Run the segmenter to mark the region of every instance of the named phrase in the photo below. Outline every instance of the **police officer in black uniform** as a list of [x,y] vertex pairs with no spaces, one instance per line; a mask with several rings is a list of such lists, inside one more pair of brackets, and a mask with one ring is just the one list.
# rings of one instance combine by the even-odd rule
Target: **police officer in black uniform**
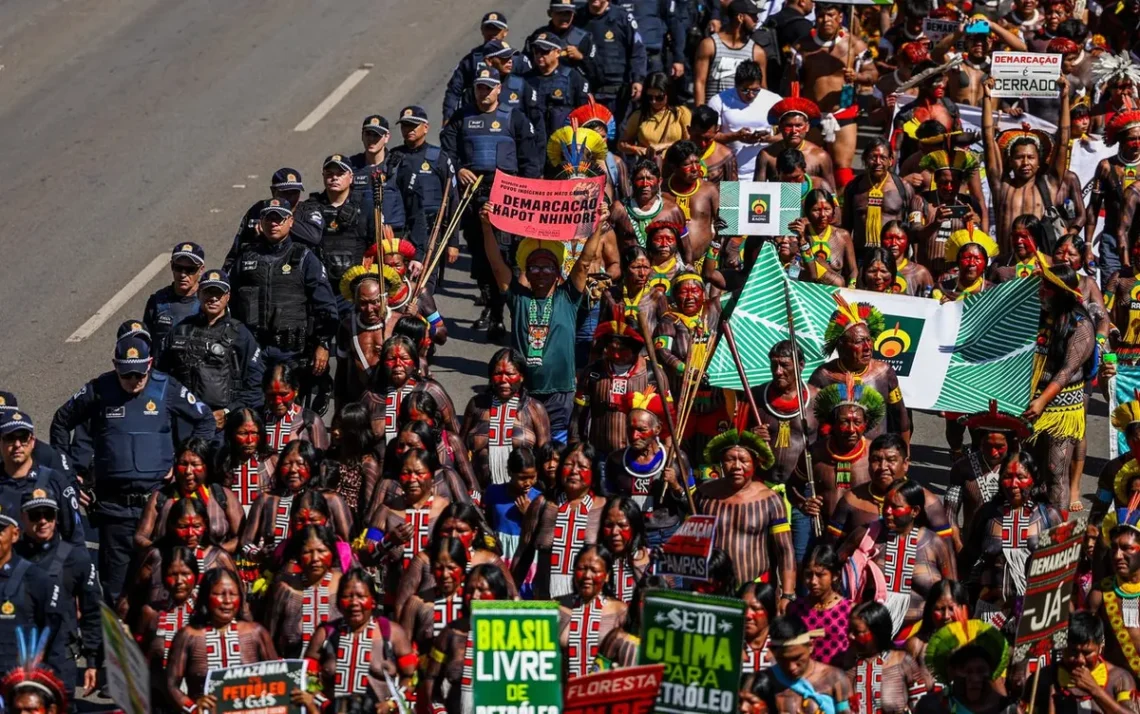
[[[324,217],[324,231],[320,253],[330,286],[338,286],[341,278],[348,268],[361,263],[365,250],[375,242],[372,202],[365,204],[362,197],[352,191],[354,176],[350,159],[343,154],[333,154],[325,159],[322,172],[325,190],[319,193],[314,193],[309,196],[319,207]],[[351,304],[342,297],[338,290],[333,290],[341,317],[347,316],[353,309]]]
[[628,115],[631,102],[639,101],[647,68],[646,49],[632,19],[626,11],[610,4],[609,0],[589,0],[585,11],[575,16],[575,24],[591,34],[596,47],[596,59],[599,76],[598,83],[592,86],[595,98],[611,110],[619,127],[623,124]]
[[0,498],[0,669],[8,672],[21,663],[18,629],[26,640],[33,627],[40,632],[50,627],[49,639],[44,649],[44,661],[58,672],[63,672],[65,668],[61,658],[61,633],[63,621],[59,586],[51,582],[48,575],[15,552],[15,546],[20,534],[20,502]]
[[535,89],[519,74],[514,73],[515,64],[519,56],[515,49],[502,40],[492,40],[484,45],[483,51],[485,64],[499,71],[501,86],[499,98],[500,104],[521,111],[530,121],[535,131],[535,140],[538,146],[545,147],[546,139],[545,123]]
[[386,238],[406,230],[406,215],[405,202],[398,183],[392,180],[395,170],[387,147],[390,139],[390,126],[388,120],[380,115],[370,115],[364,119],[361,134],[364,151],[350,157],[349,162],[353,169],[353,193],[359,196],[362,207],[371,212],[374,205],[373,187],[374,175],[378,173],[384,187],[381,206]]
[[192,436],[212,440],[217,427],[208,408],[174,378],[152,367],[150,344],[136,336],[116,342],[113,363],[115,368],[91,380],[56,411],[51,428],[51,442],[57,449],[69,442],[71,429],[90,420],[94,452],[92,473],[95,502],[88,515],[99,536],[99,568],[105,599],[112,604],[120,595],[134,550],[133,535],[150,493],[160,487],[173,466],[174,445]]
[[[95,690],[102,653],[102,635],[99,603],[102,597],[96,569],[86,549],[72,544],[61,538],[57,528],[59,505],[49,494],[37,491],[23,495],[21,506],[23,531],[15,549],[18,555],[32,563],[48,576],[48,581],[59,587],[62,628],[54,643],[64,670],[60,677],[70,688],[82,683],[88,695]],[[77,655],[86,659],[83,681],[77,682]],[[82,619],[77,621],[77,608]]]
[[[295,219],[291,230],[293,239],[301,242],[314,251],[319,247],[323,231],[323,216],[319,209],[308,200],[302,201],[304,186],[301,173],[294,168],[284,167],[279,169],[273,174],[270,185],[271,197],[285,199],[293,206]],[[242,217],[231,247],[223,263],[223,271],[232,272],[234,261],[243,244],[254,242],[258,239],[262,211],[268,199],[263,199],[255,202]]]
[[[73,461],[69,456],[69,452],[60,451],[54,448],[47,442],[40,440],[34,440],[32,459],[36,466],[49,468],[66,475],[70,477],[74,477]],[[0,424],[10,414],[19,412],[17,396],[11,392],[0,390]]]
[[[403,139],[403,144],[392,149],[391,161],[396,167],[395,180],[404,199],[410,240],[417,250],[416,260],[423,262],[430,235],[440,211],[445,192],[450,192],[447,214],[443,218],[442,231],[458,206],[458,194],[455,188],[456,170],[451,158],[440,147],[427,142],[430,127],[426,110],[414,104],[401,110],[397,123]],[[459,257],[458,236],[453,233],[447,247],[447,264],[454,263]],[[441,279],[444,264],[441,260],[439,270],[424,283],[429,294],[434,292],[435,283]]]
[[589,88],[588,83],[583,75],[562,63],[560,58],[565,49],[564,41],[554,33],[539,32],[529,44],[534,60],[534,68],[523,77],[536,90],[545,126],[545,136],[549,137],[556,130],[566,125],[568,115],[577,107],[587,103]]
[[199,313],[183,320],[168,338],[158,368],[177,379],[211,409],[218,429],[224,429],[226,414],[247,407],[259,413],[264,403],[262,384],[264,368],[256,340],[245,325],[230,315],[227,310],[230,300],[230,281],[225,271],[215,269],[204,272],[199,291],[201,306]]
[[186,242],[175,245],[172,251],[170,265],[173,276],[172,283],[159,289],[148,298],[144,310],[143,321],[152,336],[153,342],[159,349],[163,340],[181,320],[197,312],[199,306],[198,285],[205,260],[204,250],[197,243]]
[[[453,114],[463,105],[473,100],[473,86],[477,71],[484,67],[483,46],[493,39],[505,40],[509,31],[506,15],[500,12],[492,11],[483,16],[481,24],[482,42],[467,53],[459,62],[448,82],[445,92],[443,104],[443,114],[445,126]],[[520,74],[531,68],[527,65],[516,67]]]
[[535,30],[527,39],[525,47],[528,52],[532,51],[535,39],[541,34],[553,35],[562,40],[563,48],[560,57],[561,63],[580,72],[586,79],[588,83],[596,84],[598,79],[596,63],[596,49],[593,38],[588,32],[574,25],[573,21],[579,8],[573,0],[551,0],[548,10],[550,22],[546,25]]
[[85,533],[80,517],[78,494],[74,478],[70,475],[36,463],[33,454],[37,441],[32,420],[25,411],[14,411],[3,415],[0,425],[0,496],[10,495],[12,502],[19,502],[23,495],[35,492],[41,492],[51,495],[64,509],[59,527],[62,537],[81,548],[85,545]]
[[688,23],[687,3],[678,0],[624,0],[618,5],[628,13],[645,46],[647,61],[647,73],[665,72],[676,80],[684,77],[684,57]]
[[[472,275],[488,303],[475,325],[477,329],[488,329],[488,339],[494,340],[504,335],[503,317],[504,299],[491,277],[491,269],[482,245],[481,209],[489,198],[493,174],[497,170],[509,174],[532,178],[540,177],[544,163],[544,153],[535,141],[535,133],[531,123],[522,113],[500,104],[500,75],[493,67],[483,67],[475,80],[475,100],[455,113],[440,134],[441,148],[457,161],[459,183],[465,187],[474,183],[478,175],[485,176],[478,193],[469,205],[467,213],[462,217],[463,229],[472,257]],[[510,249],[510,235],[499,235],[502,250]]]

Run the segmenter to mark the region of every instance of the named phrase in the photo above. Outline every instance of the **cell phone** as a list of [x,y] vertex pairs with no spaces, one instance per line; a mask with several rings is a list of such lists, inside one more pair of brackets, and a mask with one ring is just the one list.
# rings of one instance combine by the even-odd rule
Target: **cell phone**
[[949,208],[951,213],[951,218],[956,219],[965,219],[970,210],[968,205],[950,205],[946,207]]

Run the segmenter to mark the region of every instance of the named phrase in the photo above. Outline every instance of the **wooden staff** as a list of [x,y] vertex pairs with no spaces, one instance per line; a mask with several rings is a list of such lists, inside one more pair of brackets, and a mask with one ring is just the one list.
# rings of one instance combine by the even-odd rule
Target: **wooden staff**
[[[796,388],[797,409],[799,416],[801,428],[805,438],[804,458],[806,471],[805,475],[806,487],[805,496],[810,499],[815,497],[815,491],[813,469],[810,451],[810,446],[806,441],[808,430],[804,400],[801,396],[803,388],[801,368],[799,362],[795,333],[795,324],[790,295],[790,289],[788,281],[784,281],[784,292],[790,341],[792,346],[792,355],[793,371]],[[818,538],[822,533],[820,518],[816,515],[812,517],[812,526],[813,534]]]
[[435,243],[445,210],[448,203],[448,194],[445,193],[440,212],[437,216],[432,238],[434,248],[429,246],[429,251],[425,256],[424,267],[416,283],[413,297],[406,311],[409,314],[415,314],[418,304],[418,298],[427,279],[436,269],[450,239],[460,222],[462,214],[467,208],[484,177],[480,175],[465,190],[458,207],[441,239]]
[[753,394],[747,379],[744,366],[739,355],[729,320],[726,318],[721,320],[721,325],[725,339],[730,351],[731,356],[735,364],[741,384],[749,405],[759,424],[759,411]]
[[412,301],[409,307],[409,312],[414,314],[418,303],[418,298],[430,272],[425,267],[432,263],[431,257],[438,240],[442,226],[444,216],[448,206],[451,191],[445,191],[441,203],[424,256],[423,267],[414,287]]
[[[645,343],[648,358],[656,379],[661,396],[665,421],[669,430],[673,435],[674,442],[681,437],[676,430],[676,425],[668,405],[669,387],[663,371],[658,363],[655,346],[644,313],[638,309],[638,322],[639,330]],[[677,477],[687,497],[691,512],[695,513],[695,507],[691,493],[687,487],[682,471],[677,461]],[[672,458],[666,461],[667,466]]]
[[[685,367],[681,379],[681,387],[676,404],[677,408],[676,428],[680,431],[674,432],[666,458],[667,463],[672,462],[675,456],[678,440],[682,438],[686,427],[687,415],[690,405],[691,398],[695,391],[691,387],[691,382],[693,370],[693,362],[697,340],[693,339],[690,344],[686,357]],[[662,479],[661,498],[665,497],[668,484]]]
[[378,167],[372,174],[373,200],[374,226],[374,236],[380,293],[384,302],[385,316],[388,312],[387,292],[383,270],[385,265],[382,236],[383,224],[383,217],[382,204],[384,183],[381,171]]

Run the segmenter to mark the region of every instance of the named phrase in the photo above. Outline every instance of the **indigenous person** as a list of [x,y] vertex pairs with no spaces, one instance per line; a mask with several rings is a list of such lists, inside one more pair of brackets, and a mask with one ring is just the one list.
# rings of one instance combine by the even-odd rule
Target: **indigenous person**
[[1087,264],[1091,258],[1098,216],[1104,215],[1104,229],[1099,238],[1099,253],[1101,265],[1107,273],[1132,265],[1130,251],[1132,230],[1137,199],[1125,200],[1134,194],[1128,190],[1136,181],[1140,167],[1140,111],[1132,110],[1115,113],[1106,127],[1106,145],[1118,147],[1116,154],[1099,162],[1092,180],[1090,197],[1085,218],[1084,229],[1085,242],[1089,252],[1083,259]]
[[769,628],[770,647],[775,664],[766,671],[771,675],[769,698],[776,704],[772,711],[815,711],[843,713],[850,711],[850,700],[853,694],[850,682],[843,670],[817,661],[812,657],[812,637],[801,620],[791,616],[782,616],[773,619]]
[[335,597],[342,571],[332,565],[337,555],[335,536],[330,527],[309,525],[297,530],[291,537],[286,548],[286,560],[296,562],[300,572],[284,572],[275,578],[262,619],[277,650],[284,657],[297,657],[304,653],[315,632],[338,617]]
[[892,637],[892,623],[890,611],[882,603],[870,602],[858,605],[851,612],[849,622],[849,635],[851,646],[847,653],[848,673],[854,694],[854,710],[858,712],[880,711],[886,714],[904,714],[915,710],[931,686],[930,676],[921,665],[906,652],[895,647]]
[[343,497],[346,505],[356,521],[360,522],[371,507],[381,473],[380,461],[376,454],[376,440],[372,430],[367,408],[358,402],[344,405],[334,417],[330,431],[331,443],[321,467],[324,482]]
[[[1130,498],[1130,490],[1127,486],[1136,476],[1140,476],[1140,462],[1136,461],[1140,453],[1140,396],[1138,398],[1118,405],[1110,415],[1110,423],[1114,430],[1123,435],[1127,449],[1117,457],[1107,462],[1101,470],[1098,476],[1094,502],[1090,514],[1090,523],[1096,524],[1105,519],[1106,512],[1110,518],[1115,516],[1114,508],[1128,505]],[[1105,521],[1104,528],[1112,527]]]
[[870,247],[865,249],[855,284],[855,289],[881,293],[893,293],[896,284],[898,270],[893,256],[889,250],[883,247]]
[[830,354],[835,350],[837,357],[821,365],[811,375],[809,383],[821,388],[846,381],[849,374],[858,375],[863,384],[874,389],[886,402],[886,421],[867,428],[870,439],[888,430],[902,435],[909,443],[911,426],[896,373],[890,365],[873,357],[874,344],[885,328],[884,320],[877,308],[865,303],[849,304],[836,293],[837,310],[832,316],[824,336],[823,354]]
[[486,490],[491,484],[504,484],[511,480],[507,462],[513,450],[520,447],[538,447],[550,440],[550,422],[543,404],[530,396],[524,388],[525,360],[522,355],[510,348],[503,348],[493,355],[488,367],[489,389],[484,393],[473,397],[465,409],[460,437],[470,453],[481,490]]
[[717,141],[716,137],[720,130],[720,116],[710,107],[701,104],[693,112],[689,133],[691,139],[701,151],[702,177],[709,182],[718,185],[723,181],[738,181],[738,171],[735,155],[729,147]]
[[178,706],[174,701],[167,701],[168,694],[163,683],[171,645],[175,636],[187,626],[194,612],[200,576],[198,561],[192,550],[183,546],[175,546],[162,556],[162,580],[166,587],[167,599],[161,603],[143,605],[139,621],[133,628],[143,653],[147,658],[152,677],[152,694],[158,694],[166,706]]
[[891,290],[895,293],[920,297],[929,297],[934,287],[934,280],[928,268],[912,259],[911,240],[911,231],[908,224],[895,220],[884,223],[881,238],[882,246],[891,252],[896,265],[895,284]]
[[539,465],[535,449],[525,446],[513,448],[508,458],[507,469],[510,479],[507,483],[491,485],[483,494],[482,505],[489,529],[500,544],[504,563],[509,567],[518,549],[525,515],[531,503],[542,495],[543,491],[537,487]]
[[758,672],[774,664],[770,649],[769,630],[769,622],[777,616],[777,589],[769,583],[759,583],[754,581],[741,586],[736,595],[745,605],[743,660],[742,672],[745,676],[745,681]]
[[984,233],[987,229],[980,204],[969,195],[961,192],[963,182],[970,179],[978,170],[979,163],[971,151],[937,149],[925,155],[919,164],[920,169],[930,172],[933,178],[934,189],[920,193],[924,203],[925,226],[917,231],[919,251],[918,261],[938,274],[947,269],[952,260],[946,256],[947,243],[954,232],[977,224]]
[[1000,261],[991,265],[989,279],[996,284],[1018,278],[1025,278],[1040,274],[1041,270],[1052,264],[1052,260],[1040,249],[1047,244],[1041,219],[1030,214],[1024,214],[1014,219],[1011,227],[1013,247],[1013,252],[999,256]]
[[648,226],[657,221],[684,225],[688,218],[671,194],[662,194],[660,169],[654,161],[638,160],[632,169],[633,192],[630,197],[613,203],[611,221],[614,238],[606,237],[603,251],[608,273],[615,279],[620,278],[620,268],[618,256],[630,247],[637,246],[648,249]]
[[420,651],[430,651],[432,644],[445,627],[460,616],[464,602],[462,588],[468,567],[466,546],[458,539],[449,537],[435,540],[426,552],[432,571],[434,587],[422,597],[418,594],[410,595],[406,602],[400,603],[401,625]]
[[645,516],[632,498],[623,495],[607,502],[606,510],[600,524],[600,530],[596,542],[607,549],[613,558],[613,567],[610,573],[609,585],[614,597],[628,605],[632,603],[637,585],[648,571],[651,563],[651,556],[646,535]]
[[863,159],[867,169],[866,174],[856,179],[846,182],[843,195],[843,213],[840,225],[850,230],[857,254],[866,247],[880,245],[883,226],[891,220],[905,220],[912,215],[921,211],[921,203],[916,197],[912,188],[894,172],[895,158],[890,143],[881,139],[875,139],[863,150]]
[[819,107],[815,102],[800,95],[800,84],[794,81],[790,86],[788,96],[775,103],[769,111],[768,122],[778,130],[780,138],[763,149],[757,158],[754,176],[757,181],[769,180],[776,171],[776,159],[788,149],[795,149],[803,155],[807,180],[810,185],[814,177],[820,179],[830,187],[836,186],[832,159],[826,150],[807,138],[810,129],[819,123],[821,116]]
[[614,565],[613,556],[603,545],[587,545],[576,555],[573,571],[573,592],[559,600],[559,638],[567,663],[567,677],[574,678],[588,674],[599,651],[600,643],[612,629],[618,628],[625,616],[626,604],[613,596],[609,586],[609,577]]
[[[598,310],[600,320],[612,315],[616,317],[620,313],[633,329],[637,329],[639,315],[643,314],[651,331],[656,328],[658,321],[668,310],[668,302],[664,291],[658,287],[662,281],[651,282],[654,272],[649,250],[635,245],[622,250],[620,277],[618,282],[601,293]],[[597,337],[596,332],[606,323],[601,321],[595,329],[595,343]],[[654,232],[660,232],[657,227]]]
[[[775,458],[774,469],[765,477],[773,483],[785,484],[797,473],[802,477],[805,468],[804,451],[815,441],[818,424],[811,405],[819,390],[811,384],[802,384],[804,353],[797,347],[793,350],[792,343],[786,339],[774,344],[768,353],[771,381],[753,388],[753,395],[760,407],[757,422],[767,428]],[[797,366],[793,360],[797,361],[801,377],[798,385],[795,377]],[[793,533],[798,528],[794,510],[792,516]],[[801,407],[805,418],[801,420]],[[797,552],[797,562],[802,559]]]
[[771,581],[773,573],[777,574],[780,591],[780,613],[795,598],[796,568],[787,511],[783,497],[756,477],[758,473],[768,471],[774,462],[774,456],[768,444],[754,433],[742,430],[740,422],[736,428],[727,430],[710,441],[706,447],[705,462],[717,464],[719,477],[700,485],[693,496],[697,514],[716,515],[718,522],[713,545],[729,555],[737,582]]
[[380,348],[381,360],[369,389],[362,395],[361,402],[368,406],[374,435],[385,444],[393,440],[399,429],[399,420],[405,401],[414,393],[428,393],[440,411],[441,422],[436,427],[458,432],[453,405],[443,387],[433,378],[423,376],[419,368],[418,354],[411,340],[401,335],[396,335],[387,339]]
[[810,189],[803,199],[803,216],[789,224],[789,229],[800,237],[801,242],[808,242],[810,252],[817,260],[827,264],[830,269],[843,276],[845,283],[849,285],[854,282],[857,266],[854,245],[849,232],[834,225],[835,213],[835,196],[826,189]]
[[997,681],[1006,675],[1009,662],[1009,646],[1002,631],[980,620],[966,620],[962,612],[962,618],[944,626],[933,634],[927,647],[924,661],[935,681],[945,683],[940,700],[930,703],[929,711],[935,714],[945,714],[965,710],[980,714],[1015,714],[1020,710],[1016,696],[1005,694]]
[[1127,714],[1133,711],[1136,692],[1135,681],[1127,670],[1104,660],[1105,636],[1104,625],[1093,612],[1072,612],[1068,625],[1066,646],[1058,661],[1052,664],[1040,675],[1036,701],[1048,701],[1055,712],[1067,714],[1083,711],[1090,711],[1108,714]]
[[848,626],[852,603],[839,592],[842,585],[842,566],[836,550],[829,544],[818,544],[812,551],[802,568],[802,582],[807,595],[799,598],[788,607],[788,615],[799,617],[812,631],[821,631],[821,635],[812,639],[812,659],[825,664],[840,664],[849,647]]
[[264,376],[265,414],[263,429],[269,450],[275,454],[281,452],[287,444],[295,440],[309,441],[315,448],[323,450],[328,446],[328,434],[327,429],[317,413],[305,407],[297,401],[301,382],[301,371],[295,363],[283,362],[268,368]]
[[[964,584],[952,579],[943,579],[933,585],[927,597],[920,626],[917,633],[909,638],[905,644],[905,649],[916,662],[924,663],[928,645],[934,634],[944,626],[953,622],[959,622],[967,618],[971,602],[970,593]],[[933,679],[931,691],[938,692],[944,689],[947,683]]]
[[262,420],[258,413],[249,409],[240,409],[227,416],[221,450],[216,455],[216,476],[222,485],[227,487],[246,515],[259,495],[271,489],[276,456],[269,448]]
[[713,224],[719,213],[719,187],[715,184],[703,181],[702,176],[701,152],[693,142],[684,139],[671,145],[665,154],[664,164],[667,168],[665,173],[664,191],[672,196],[686,218],[689,252],[692,256],[702,256],[716,234]]
[[940,275],[934,288],[931,293],[931,297],[941,302],[960,301],[992,287],[992,283],[985,277],[991,260],[997,254],[997,246],[989,236],[969,223],[965,229],[952,233],[946,243],[944,257],[946,262],[953,267]]

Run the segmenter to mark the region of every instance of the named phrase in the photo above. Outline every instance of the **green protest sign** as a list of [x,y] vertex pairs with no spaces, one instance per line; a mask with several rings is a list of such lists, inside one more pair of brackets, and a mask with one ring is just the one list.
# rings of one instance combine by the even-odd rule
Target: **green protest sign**
[[471,601],[471,624],[474,635],[474,693],[475,714],[560,714],[562,706],[562,655],[558,637],[559,609],[556,602],[527,602]]
[[744,607],[742,601],[683,592],[652,590],[645,596],[638,664],[664,663],[664,676],[654,710],[656,714],[726,714],[737,711],[742,665]]

